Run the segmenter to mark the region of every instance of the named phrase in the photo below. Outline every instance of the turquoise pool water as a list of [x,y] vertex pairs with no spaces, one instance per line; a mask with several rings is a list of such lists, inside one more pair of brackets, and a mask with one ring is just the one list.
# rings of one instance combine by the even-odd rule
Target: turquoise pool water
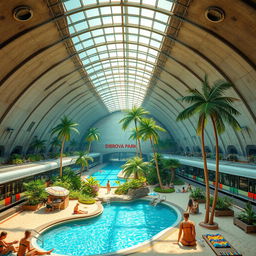
[[110,181],[110,185],[113,186],[117,186],[116,182],[114,181],[120,181],[120,183],[124,183],[125,181],[124,179],[120,179],[117,177],[118,173],[122,170],[121,167],[124,163],[125,162],[118,162],[116,163],[110,163],[105,166],[100,170],[96,172],[92,175],[91,176],[95,178],[99,181],[101,186],[106,186],[106,185],[109,179]]
[[106,205],[104,211],[100,216],[90,219],[71,221],[73,222],[66,222],[55,226],[47,230],[41,234],[40,239],[44,239],[44,249],[48,249],[55,248],[54,253],[65,255],[73,255],[80,256],[110,253],[133,246],[137,245],[145,241],[150,239],[161,231],[174,225],[178,218],[177,212],[172,208],[163,204],[160,204],[155,207],[151,206],[147,200],[138,200],[133,202],[127,202],[123,203],[114,202],[109,205]]

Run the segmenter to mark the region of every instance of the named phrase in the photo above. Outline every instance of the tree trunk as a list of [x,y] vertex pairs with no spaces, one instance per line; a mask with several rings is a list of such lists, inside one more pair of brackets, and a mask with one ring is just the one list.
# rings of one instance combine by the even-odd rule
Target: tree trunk
[[136,171],[134,174],[134,179],[139,179],[138,174]]
[[65,141],[65,138],[63,138],[61,149],[60,154],[60,177],[64,176],[63,175],[62,168],[63,167],[62,164],[63,153]]
[[213,202],[211,209],[211,213],[209,223],[211,225],[213,225],[214,221],[214,215],[217,202],[218,196],[219,177],[219,152],[218,148],[219,148],[218,138],[218,134],[216,126],[216,123],[214,119],[212,118],[211,117],[214,130],[215,141],[216,145],[216,164],[215,181],[215,186]]
[[83,173],[84,166],[82,164],[80,171],[80,178],[82,175],[82,171]]
[[138,132],[137,122],[135,119],[134,123],[135,122],[136,136],[137,141],[138,143],[140,154],[140,158],[142,158],[142,153],[140,140],[137,136]]
[[172,173],[171,174],[171,183],[173,183],[175,178],[175,168],[171,168]]
[[90,140],[88,147],[88,151],[87,149],[88,155],[90,153],[91,145],[92,142]]
[[207,224],[209,220],[209,214],[210,198],[209,181],[207,165],[206,154],[205,150],[204,133],[205,126],[204,122],[202,122],[201,139],[201,147],[203,160],[204,166],[204,171],[205,185],[206,193],[205,191],[206,197],[206,202],[205,206],[206,210],[205,216],[204,223]]
[[155,152],[153,142],[151,137],[150,140],[153,152],[155,162],[157,174],[159,182],[159,185],[161,189],[163,189],[163,185],[161,180],[159,168],[158,163],[157,156]]

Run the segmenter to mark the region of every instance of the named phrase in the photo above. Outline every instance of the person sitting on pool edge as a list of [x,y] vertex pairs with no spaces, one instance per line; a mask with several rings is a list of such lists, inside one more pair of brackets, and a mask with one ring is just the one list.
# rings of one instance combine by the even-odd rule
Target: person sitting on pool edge
[[79,210],[79,203],[77,203],[74,208],[74,209],[73,213],[76,214],[86,214],[89,212],[85,211]]
[[15,241],[11,242],[7,242],[3,241],[5,240],[7,236],[7,232],[3,231],[2,233],[1,231],[0,238],[0,255],[6,255],[10,253],[11,252],[17,252],[17,250],[13,245],[19,242],[15,240]]
[[[180,223],[179,227],[178,242],[178,243],[181,242],[183,246],[195,246],[196,244],[196,237],[195,226],[194,222],[193,222],[189,220],[189,214],[188,212],[184,212],[183,214],[184,220]],[[182,239],[181,237],[182,235]]]
[[25,232],[24,239],[23,237],[20,241],[19,248],[17,254],[17,256],[29,256],[51,254],[51,253],[54,249],[47,251],[39,251],[34,248],[32,248],[30,240],[31,236],[31,231],[27,230]]

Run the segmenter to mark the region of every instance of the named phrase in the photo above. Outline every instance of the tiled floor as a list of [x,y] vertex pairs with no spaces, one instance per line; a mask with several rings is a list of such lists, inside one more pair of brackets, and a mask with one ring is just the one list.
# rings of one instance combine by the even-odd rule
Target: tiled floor
[[[6,221],[0,225],[0,230],[4,230],[8,232],[8,240],[19,239],[21,238],[25,229],[33,229],[46,223],[57,219],[72,216],[73,208],[76,201],[71,201],[67,209],[46,214],[43,208],[35,212],[22,212]],[[195,248],[186,248],[173,243],[177,241],[177,228],[172,234],[163,239],[160,239],[151,243],[150,247],[134,254],[135,256],[143,255],[147,256],[176,255],[190,255],[192,254],[202,256],[210,256],[214,254],[207,244],[203,248],[200,244]],[[220,228],[217,232],[222,234],[235,248],[245,256],[256,256],[256,234],[246,234],[240,229],[233,225],[233,217],[220,217],[215,219]],[[209,233],[214,233],[214,231],[207,230],[199,226],[198,223],[203,220],[204,214],[204,205],[200,203],[200,208],[201,214],[197,215],[192,215],[191,218],[196,224],[197,240],[202,239],[202,234]],[[188,199],[188,193],[173,193],[171,194],[167,194],[167,200],[179,206],[184,209],[186,206]],[[95,211],[97,205],[87,206],[81,205],[81,209],[85,209],[89,211],[89,213]],[[106,194],[106,190],[101,188],[100,193],[101,196]],[[110,192],[113,193],[114,189]]]

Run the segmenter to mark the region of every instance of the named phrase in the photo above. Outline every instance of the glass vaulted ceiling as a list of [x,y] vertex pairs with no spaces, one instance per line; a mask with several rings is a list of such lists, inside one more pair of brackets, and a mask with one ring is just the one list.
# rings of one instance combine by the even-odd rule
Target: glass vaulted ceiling
[[169,21],[169,16],[163,13],[163,11],[171,11],[173,7],[172,1],[168,0],[123,0],[119,1],[109,0],[63,0],[67,17],[70,34],[76,49],[87,73],[95,89],[110,112],[125,109],[129,109],[134,106],[140,106],[144,100],[163,42]]

